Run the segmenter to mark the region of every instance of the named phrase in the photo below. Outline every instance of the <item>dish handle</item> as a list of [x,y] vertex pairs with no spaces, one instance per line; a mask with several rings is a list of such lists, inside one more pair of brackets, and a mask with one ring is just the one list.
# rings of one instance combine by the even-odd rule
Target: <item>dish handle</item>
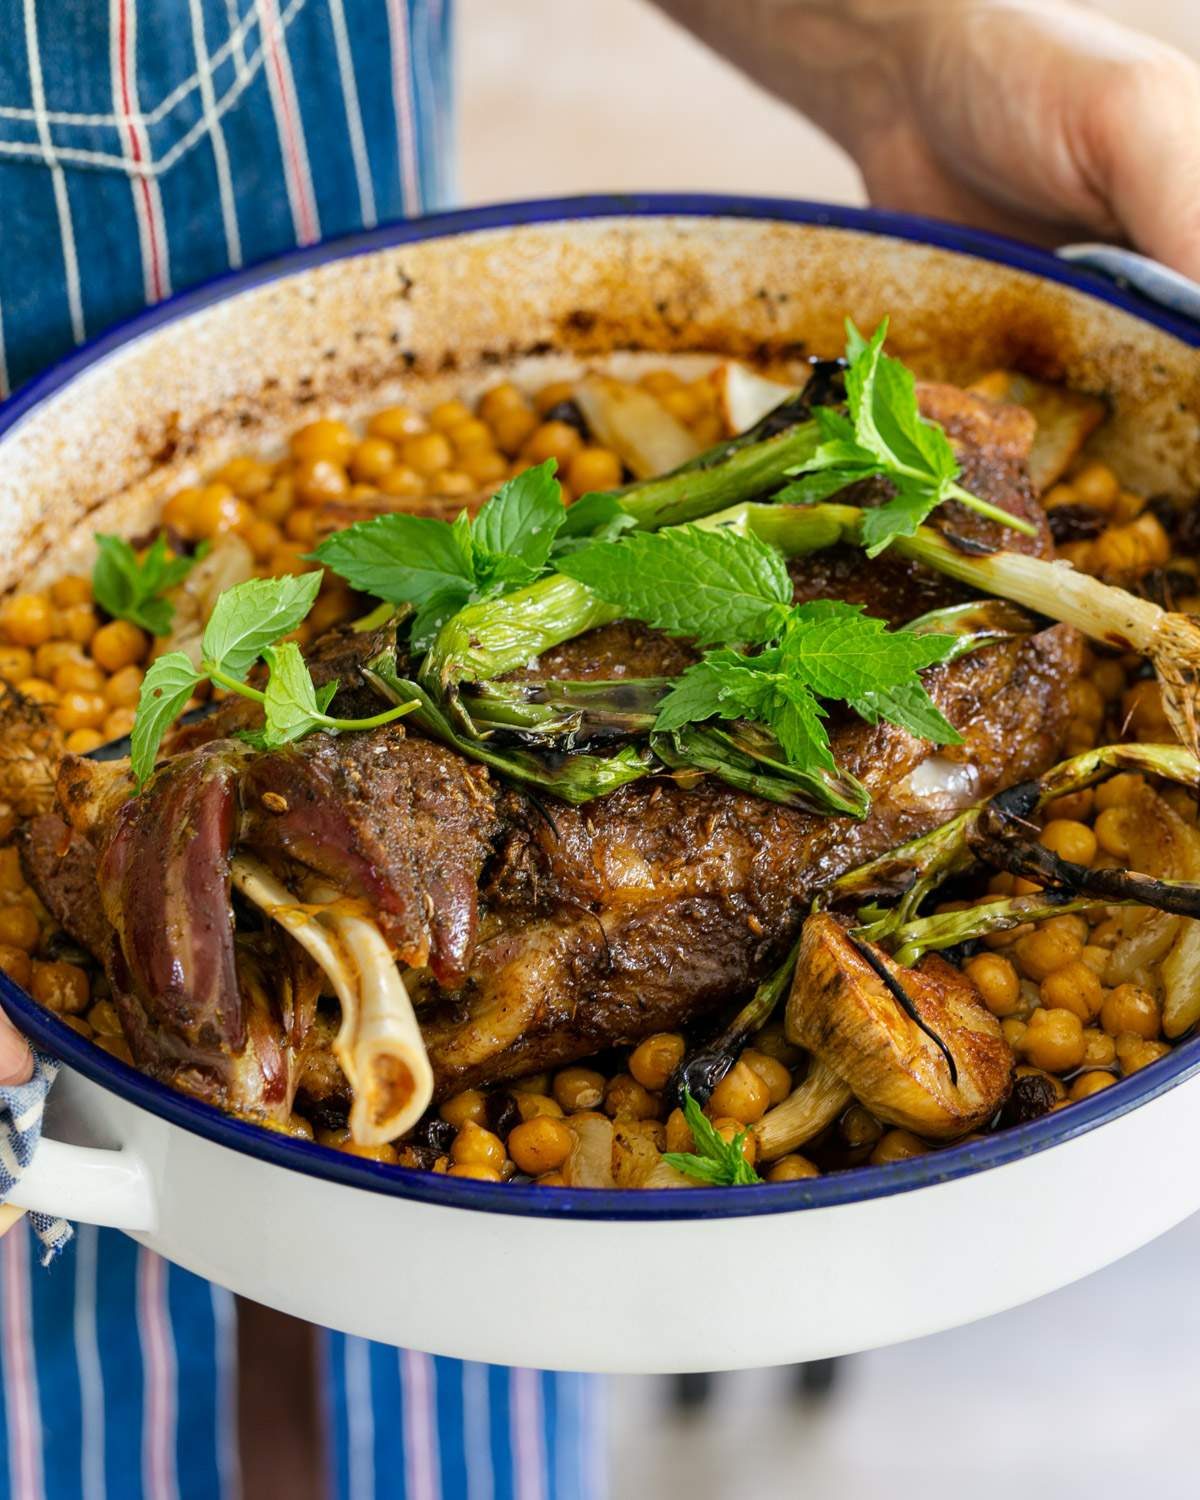
[[1081,243],[1061,247],[1056,253],[1061,258],[1083,266],[1117,284],[1129,287],[1150,301],[1166,309],[1200,322],[1200,284],[1155,260],[1126,248],[1100,243]]
[[107,1150],[69,1144],[42,1138],[30,1164],[5,1200],[13,1207],[136,1233],[152,1232],[157,1227],[157,1208],[151,1176],[142,1158],[129,1147]]

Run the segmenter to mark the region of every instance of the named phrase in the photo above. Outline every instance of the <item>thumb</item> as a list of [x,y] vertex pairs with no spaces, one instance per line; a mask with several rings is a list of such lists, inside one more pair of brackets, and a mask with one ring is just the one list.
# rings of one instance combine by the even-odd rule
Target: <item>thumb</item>
[[0,1011],[0,1087],[27,1082],[32,1074],[33,1060],[29,1047],[4,1014]]
[[1127,70],[1115,81],[1112,95],[1098,116],[1092,153],[1099,187],[1128,238],[1138,249],[1196,280],[1200,280],[1200,68],[1181,54],[1165,52],[1153,60]]

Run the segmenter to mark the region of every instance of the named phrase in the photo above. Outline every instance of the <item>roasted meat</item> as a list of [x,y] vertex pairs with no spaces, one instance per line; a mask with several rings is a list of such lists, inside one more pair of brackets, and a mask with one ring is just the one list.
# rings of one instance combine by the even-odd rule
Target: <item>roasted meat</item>
[[[254,1107],[255,1089],[228,1059],[247,1056],[261,999],[262,955],[239,956],[246,917],[229,894],[232,862],[249,856],[292,892],[327,891],[377,924],[414,1000],[440,1094],[557,1064],[735,1004],[778,962],[795,937],[814,894],[838,874],[941,822],[952,810],[1044,768],[1057,753],[1080,653],[1073,631],[1060,627],[987,647],[926,674],[930,692],[965,742],[942,753],[887,723],[873,728],[848,715],[830,720],[833,755],[870,790],[873,808],[865,821],[805,814],[703,779],[648,778],[577,808],[506,785],[484,768],[398,725],[336,739],[319,733],[283,750],[257,752],[225,736],[248,721],[241,703],[176,736],[169,758],[140,797],[126,801],[112,773],[68,757],[59,782],[68,821],[31,830],[24,847],[30,876],[57,917],[106,964],[137,1060],[167,1076],[204,1076],[208,1091],[240,1108]],[[1040,523],[1034,541],[1003,533],[1003,543],[1049,552],[1050,540],[1024,471],[1033,429],[1028,417],[943,387],[926,388],[923,401],[959,447],[965,482],[986,499]],[[897,624],[964,596],[955,584],[890,556],[871,563],[858,550],[839,548],[792,564],[797,598],[848,598]],[[694,658],[687,644],[622,621],[548,652],[522,675],[573,679],[676,674]],[[332,1093],[328,1070],[314,1064],[313,1006],[303,985],[288,1015],[275,1014],[293,1088],[300,1068]],[[317,648],[317,671],[339,676],[343,696],[366,692],[356,666],[378,650],[378,639],[340,631]],[[1000,544],[999,528],[952,504],[939,513],[943,531],[975,545]],[[99,899],[85,915],[90,878]]]

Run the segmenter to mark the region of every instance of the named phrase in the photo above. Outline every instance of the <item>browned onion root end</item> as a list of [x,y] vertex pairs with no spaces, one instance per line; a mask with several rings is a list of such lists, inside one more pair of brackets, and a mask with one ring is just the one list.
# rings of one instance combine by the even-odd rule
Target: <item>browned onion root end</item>
[[1152,638],[1150,653],[1161,686],[1164,709],[1170,723],[1184,745],[1200,756],[1200,621],[1184,614],[1166,613]]

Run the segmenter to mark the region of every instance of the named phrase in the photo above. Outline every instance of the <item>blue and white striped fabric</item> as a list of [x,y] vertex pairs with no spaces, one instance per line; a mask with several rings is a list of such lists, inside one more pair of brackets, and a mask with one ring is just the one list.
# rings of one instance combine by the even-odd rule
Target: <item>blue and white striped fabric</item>
[[[449,195],[450,0],[0,0],[0,396],[123,316],[210,276],[302,243],[440,207]],[[21,1222],[0,1240],[0,1500],[237,1500],[236,1311],[233,1298],[112,1232],[83,1228],[47,1272],[37,1267],[38,1244]],[[323,1362],[331,1500],[597,1500],[605,1491],[595,1380],[464,1364],[328,1334]]]
[[[4,1202],[22,1173],[29,1165],[40,1138],[45,1100],[58,1071],[58,1063],[41,1053],[35,1051],[33,1072],[29,1081],[22,1085],[0,1088],[0,1205]],[[43,1260],[46,1265],[64,1248],[71,1236],[71,1228],[62,1220],[38,1213],[28,1215],[30,1223],[41,1243]]]
[[449,192],[450,0],[0,0],[0,398],[70,348],[146,304],[220,272],[300,244],[443,206]]

